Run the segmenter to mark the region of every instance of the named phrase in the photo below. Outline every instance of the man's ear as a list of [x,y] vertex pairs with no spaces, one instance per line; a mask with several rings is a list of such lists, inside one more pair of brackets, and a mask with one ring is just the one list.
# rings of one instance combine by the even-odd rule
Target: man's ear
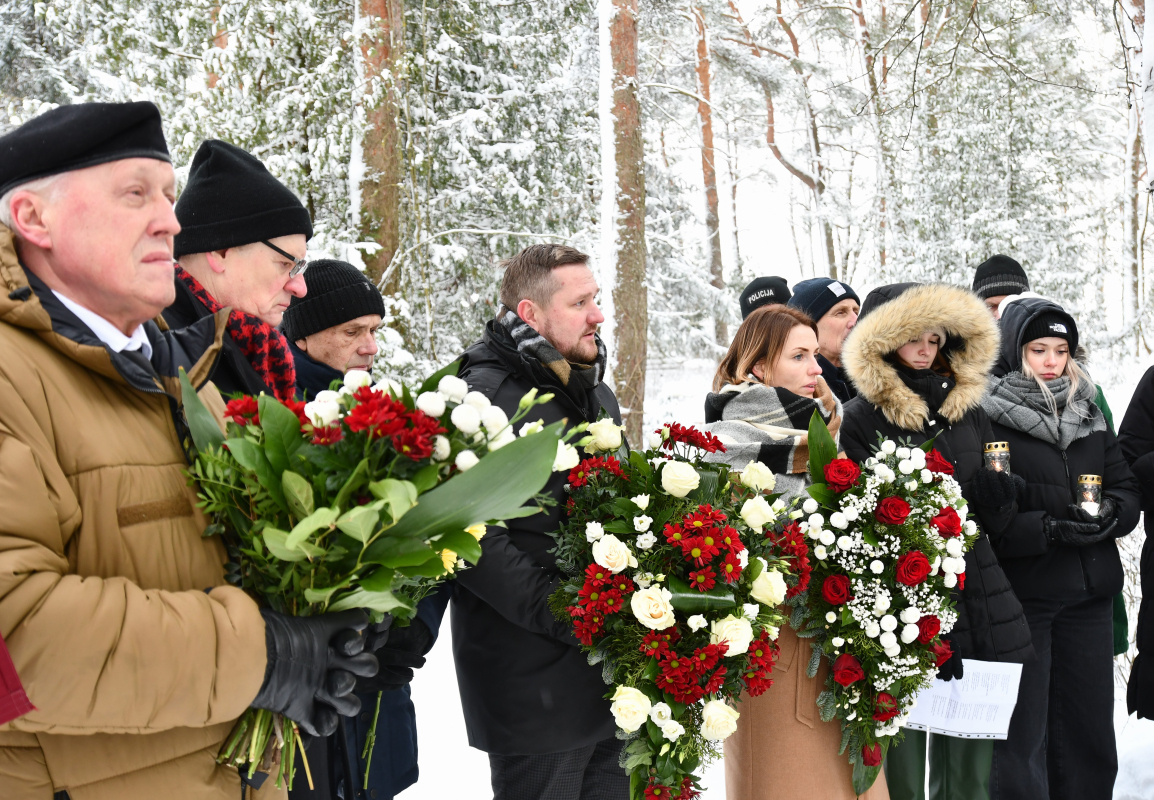
[[221,274],[225,271],[225,260],[227,257],[228,249],[206,252],[204,256],[209,267],[214,273]]
[[52,249],[52,238],[43,217],[44,203],[43,198],[31,192],[18,192],[12,196],[10,207],[13,231],[19,238],[44,250]]
[[307,339],[301,339],[294,342],[295,346],[303,352],[307,353]]
[[526,299],[522,299],[518,304],[516,310],[517,315],[527,324],[535,330],[540,332],[540,325],[542,321],[540,310],[532,300]]

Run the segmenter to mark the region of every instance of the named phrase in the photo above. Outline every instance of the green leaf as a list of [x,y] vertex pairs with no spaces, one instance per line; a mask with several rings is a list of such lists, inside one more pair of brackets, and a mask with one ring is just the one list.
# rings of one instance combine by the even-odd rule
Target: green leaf
[[814,482],[824,482],[824,468],[831,461],[837,457],[837,447],[826,425],[819,412],[815,409],[809,424],[808,435],[808,442],[810,454],[809,465],[810,480]]
[[765,567],[765,562],[759,558],[751,558],[748,563],[747,567],[744,571],[743,576],[748,583],[752,584],[761,574]]
[[362,506],[357,506],[348,511],[337,520],[336,525],[341,531],[363,543],[367,542],[378,525],[380,515],[379,508],[373,508],[374,504]]
[[299,474],[290,470],[285,470],[281,477],[284,494],[290,513],[298,520],[306,518],[315,511],[313,487],[310,482]]
[[641,675],[641,680],[653,680],[656,678],[658,671],[658,662],[655,657],[651,657],[644,670]]
[[414,606],[406,600],[395,595],[390,591],[367,591],[363,589],[355,589],[329,606],[328,611],[333,612],[352,609],[366,609],[388,613],[400,608],[412,611]]
[[418,389],[417,394],[436,390],[441,379],[447,375],[458,375],[460,361],[454,361],[434,373],[425,379]]
[[402,517],[417,504],[418,491],[416,486],[408,481],[388,478],[368,484],[369,491],[376,497],[386,502],[390,509],[391,516],[394,523]]
[[862,537],[864,541],[873,546],[878,546],[879,542],[871,527],[862,527]]
[[807,491],[812,498],[822,505],[828,508],[838,508],[837,494],[824,483],[814,483],[807,487]]
[[719,484],[719,475],[716,471],[698,468],[697,471],[700,479],[698,487],[688,495],[688,499],[699,503],[712,501],[716,495]]
[[[366,552],[365,560],[369,563],[374,563],[393,568],[423,564],[435,555],[435,551],[418,538],[395,536],[387,532],[372,544]],[[373,558],[367,558],[371,551]]]
[[290,549],[296,548],[313,534],[322,529],[328,528],[338,519],[339,511],[334,508],[323,507],[318,509],[297,524],[289,534],[285,544]]
[[631,467],[640,477],[647,478],[652,475],[652,467],[646,459],[643,452],[638,450],[630,452],[629,461]]
[[418,495],[430,490],[436,486],[439,481],[439,474],[441,465],[433,463],[424,467],[415,474],[412,478],[412,483],[416,488]]
[[263,449],[254,443],[244,438],[234,438],[224,441],[229,451],[240,466],[254,474],[261,486],[267,490],[279,507],[287,511],[288,507],[284,496],[280,477],[280,473],[276,472],[270,463]]
[[449,549],[456,553],[459,558],[463,558],[471,563],[475,564],[481,556],[481,549],[480,542],[471,534],[466,531],[449,531],[436,539],[435,546]]
[[[477,522],[509,519],[515,514],[543,488],[552,474],[552,467],[563,422],[557,422],[534,434],[518,439],[484,457],[472,468],[447,480],[422,496],[419,504],[403,516],[399,522],[367,549],[364,560],[370,563],[387,563],[385,552],[395,538],[409,537],[423,541],[451,531],[460,531]],[[412,566],[425,561],[428,557],[403,565]]]
[[615,520],[604,524],[603,529],[608,532],[617,534],[630,535],[636,532],[631,524],[620,520]]
[[307,602],[314,604],[327,602],[331,595],[343,587],[339,586],[335,586],[322,589],[306,588],[304,591],[304,596]]
[[279,560],[291,562],[301,561],[307,559],[307,555],[302,549],[290,549],[286,544],[288,533],[274,528],[266,527],[263,532],[263,540],[270,553]]
[[736,604],[732,590],[722,586],[718,586],[706,592],[700,592],[693,588],[686,582],[675,576],[669,576],[667,580],[667,588],[672,592],[671,604],[675,609],[692,614],[734,608]]
[[270,463],[278,473],[283,473],[290,465],[290,459],[306,442],[300,431],[300,422],[295,413],[290,410],[274,397],[263,393],[258,400],[261,428],[264,432],[264,449]]
[[396,570],[407,577],[421,577],[436,578],[443,575],[447,572],[440,554],[433,558],[423,564],[412,567],[401,567]]
[[338,508],[342,508],[347,507],[349,500],[354,492],[358,490],[367,480],[368,458],[364,458],[357,465],[338,493],[334,501],[333,505]]
[[193,443],[198,452],[206,452],[211,448],[220,448],[226,439],[217,422],[197,395],[183,367],[178,368],[184,412]]

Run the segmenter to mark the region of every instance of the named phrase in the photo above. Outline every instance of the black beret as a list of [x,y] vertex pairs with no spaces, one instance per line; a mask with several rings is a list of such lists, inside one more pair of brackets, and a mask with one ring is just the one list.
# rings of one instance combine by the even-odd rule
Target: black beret
[[0,138],[0,196],[22,184],[56,174],[129,158],[149,158],[171,162],[163,132],[159,110],[152,102],[142,101],[126,103],[83,103],[61,106],[37,116]]
[[775,276],[757,277],[747,285],[740,295],[739,302],[743,320],[747,318],[751,312],[762,305],[775,304],[786,304],[791,298],[791,293],[785,279]]
[[175,206],[175,213],[183,229],[174,238],[174,257],[225,249],[293,234],[304,234],[307,240],[312,238],[313,230],[309,213],[294,193],[271,174],[259,159],[237,146],[220,140],[206,140],[200,145],[191,165],[188,181]]

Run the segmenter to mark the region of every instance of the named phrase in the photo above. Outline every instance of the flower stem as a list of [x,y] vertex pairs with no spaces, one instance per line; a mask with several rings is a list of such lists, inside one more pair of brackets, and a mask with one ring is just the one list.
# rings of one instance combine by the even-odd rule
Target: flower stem
[[368,732],[364,749],[362,753],[362,758],[365,762],[364,781],[363,789],[368,790],[369,786],[369,775],[373,750],[375,746],[376,734],[382,700],[383,691],[379,691],[376,703],[376,707],[370,729]]
[[[302,746],[300,749],[300,754],[302,758],[302,762],[305,769],[309,789],[315,791],[315,788],[305,748]],[[294,721],[292,727],[295,736],[299,739],[299,730],[297,725]]]

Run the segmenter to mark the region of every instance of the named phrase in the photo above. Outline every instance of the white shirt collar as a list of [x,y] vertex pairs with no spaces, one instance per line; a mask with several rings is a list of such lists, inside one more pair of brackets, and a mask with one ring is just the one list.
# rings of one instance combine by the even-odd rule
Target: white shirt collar
[[104,343],[115,352],[141,350],[146,359],[152,360],[152,347],[145,332],[143,325],[139,325],[130,336],[126,336],[114,325],[103,317],[79,304],[57,291],[52,289],[54,295],[71,311]]

